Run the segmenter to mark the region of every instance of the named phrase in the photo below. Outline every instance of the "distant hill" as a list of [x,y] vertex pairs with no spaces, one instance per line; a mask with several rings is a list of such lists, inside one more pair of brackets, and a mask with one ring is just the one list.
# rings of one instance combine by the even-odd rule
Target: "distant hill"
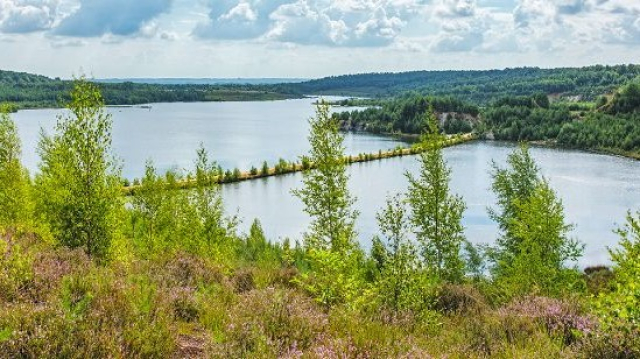
[[129,82],[139,84],[177,85],[272,85],[279,84],[298,83],[310,80],[309,79],[295,78],[109,78],[105,79],[95,79],[94,81],[102,83],[122,83]]
[[0,84],[5,85],[19,86],[26,85],[36,85],[55,82],[56,80],[49,78],[45,76],[21,72],[6,71],[0,70]]
[[[106,79],[94,80],[100,84],[107,105],[123,105],[155,102],[234,101],[267,100],[295,98],[305,95],[331,95],[355,97],[382,98],[403,96],[424,95],[440,97],[451,97],[471,104],[484,106],[505,97],[522,96],[531,96],[542,93],[560,100],[578,101],[583,100],[592,101],[604,94],[612,94],[619,88],[640,76],[640,65],[623,65],[609,66],[598,65],[580,68],[568,68],[546,69],[531,67],[497,70],[469,71],[419,71],[396,73],[374,73],[334,76],[313,80],[268,78],[262,79],[199,79],[195,78],[125,79]],[[0,70],[0,102],[13,102],[23,107],[57,106],[67,98],[72,82],[38,75]]]
[[611,101],[601,108],[605,112],[612,114],[631,113],[640,113],[640,78],[639,81],[634,81],[623,87],[613,95]]
[[[252,84],[174,84],[119,82],[107,83],[96,81],[102,92],[106,105],[128,105],[163,102],[231,101],[248,101],[275,100],[301,97],[300,95],[289,93],[278,85]],[[20,72],[4,71],[0,70],[0,103],[7,102],[15,104],[20,108],[59,107],[68,101],[73,82],[68,80],[53,79],[43,76]]]
[[473,71],[421,71],[394,73],[375,73],[335,76],[294,84],[284,85],[292,92],[306,94],[320,94],[365,97],[388,97],[411,91],[424,95],[441,96],[449,96],[478,104],[484,104],[501,97],[510,96],[529,96],[539,92],[569,98],[591,100],[602,94],[610,93],[633,78],[640,76],[640,65],[625,65],[609,66],[597,65],[580,68],[568,68],[546,69],[531,67],[497,70]]

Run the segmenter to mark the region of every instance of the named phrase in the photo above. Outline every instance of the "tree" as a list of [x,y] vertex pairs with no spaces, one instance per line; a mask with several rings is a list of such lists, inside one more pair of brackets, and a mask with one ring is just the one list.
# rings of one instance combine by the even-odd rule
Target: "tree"
[[322,101],[316,108],[316,116],[309,121],[311,129],[308,137],[311,147],[309,159],[315,165],[314,169],[303,172],[303,188],[293,191],[294,195],[302,200],[305,212],[311,216],[312,220],[309,231],[305,239],[308,247],[324,250],[328,249],[338,252],[344,252],[354,248],[355,231],[354,223],[358,213],[351,208],[354,201],[347,188],[348,178],[344,157],[344,136],[340,134],[338,122],[330,116],[329,106]]
[[386,206],[376,216],[379,227],[385,239],[385,243],[378,243],[379,239],[374,240],[374,257],[380,266],[381,276],[378,287],[382,300],[394,310],[404,309],[414,303],[413,296],[416,287],[415,274],[417,267],[417,260],[414,246],[407,237],[410,229],[410,225],[406,206],[402,197],[398,195],[387,199]]
[[518,207],[518,203],[525,203],[535,190],[542,180],[539,175],[539,170],[524,143],[519,148],[509,155],[507,159],[508,168],[500,168],[494,161],[492,175],[493,179],[492,188],[497,197],[498,209],[488,208],[490,218],[497,222],[502,234],[497,240],[497,245],[501,248],[500,252],[504,257],[499,261],[507,261],[519,252],[519,245],[522,240],[514,227],[519,221],[521,212]]
[[464,264],[460,256],[461,247],[465,239],[461,222],[462,215],[466,207],[461,197],[450,194],[449,184],[451,171],[447,166],[442,156],[442,144],[443,138],[439,133],[435,116],[430,111],[425,118],[427,129],[422,141],[425,151],[420,155],[419,160],[421,167],[418,179],[409,173],[405,174],[409,181],[408,200],[412,211],[411,216],[411,221],[414,227],[416,238],[420,245],[421,253],[425,265],[432,270],[441,279],[453,282],[459,282],[464,274]]
[[202,145],[197,151],[197,159],[195,163],[195,173],[191,173],[186,176],[195,178],[195,190],[183,190],[179,184],[180,174],[173,172],[167,172],[166,179],[157,176],[156,171],[151,162],[147,163],[145,174],[140,187],[136,189],[132,202],[131,217],[134,228],[134,237],[136,245],[143,250],[143,254],[151,255],[169,250],[179,249],[223,260],[231,259],[233,233],[237,225],[235,216],[227,219],[216,178],[220,172],[216,163],[210,160],[207,152]]
[[31,216],[33,209],[31,205],[30,190],[30,180],[27,172],[22,166],[20,162],[21,152],[21,147],[19,138],[16,127],[9,115],[9,108],[5,105],[0,105],[0,229],[9,226],[15,226],[27,222]]
[[340,134],[338,122],[330,116],[329,106],[323,101],[317,105],[315,117],[310,119],[310,133],[308,137],[311,147],[309,159],[314,163],[315,168],[303,172],[303,188],[292,192],[303,202],[305,211],[311,218],[310,229],[305,235],[306,258],[309,263],[310,273],[302,273],[301,280],[304,288],[316,297],[317,301],[325,305],[340,303],[354,304],[363,291],[364,279],[364,256],[355,240],[354,223],[358,213],[351,208],[354,201],[347,188],[348,178],[344,155],[344,137]]
[[230,235],[235,230],[236,224],[236,218],[226,219],[223,204],[219,186],[213,180],[214,176],[216,172],[217,164],[209,160],[207,150],[201,145],[197,152],[196,169],[196,179],[197,185],[196,190],[192,192],[190,202],[194,207],[197,221],[192,229],[198,234],[194,244],[195,248],[203,244],[210,254],[221,254],[221,251],[226,250],[223,246]]
[[55,135],[49,136],[43,133],[38,148],[41,157],[40,172],[36,178],[39,211],[58,242],[69,247],[83,247],[88,254],[103,258],[109,254],[110,246],[118,231],[118,218],[123,206],[121,197],[120,168],[111,151],[111,116],[104,112],[104,103],[98,87],[81,77],[75,83],[68,106],[69,115],[59,115]]
[[137,246],[149,253],[159,251],[161,247],[167,244],[165,232],[169,224],[175,217],[175,215],[166,211],[167,205],[172,202],[167,186],[163,178],[159,177],[151,160],[147,160],[145,167],[145,176],[142,178],[141,183],[134,193],[131,202],[132,207],[130,212],[133,229],[133,237]]
[[615,280],[614,281],[615,289],[609,293],[601,294],[596,303],[604,329],[609,330],[618,327],[625,329],[617,332],[626,332],[635,339],[640,331],[640,211],[634,216],[630,211],[627,215],[627,223],[617,230],[620,240],[618,248],[610,250],[611,258],[614,265]]
[[555,194],[546,181],[542,180],[535,188],[530,197],[523,201],[517,200],[515,204],[519,214],[518,221],[513,223],[513,230],[520,240],[517,252],[513,254],[512,260],[501,263],[495,279],[506,289],[509,296],[525,295],[533,292],[547,296],[553,296],[574,290],[582,285],[578,271],[564,268],[568,262],[577,260],[582,254],[584,246],[567,235],[574,226],[565,223],[562,202],[556,198]]
[[507,158],[511,168],[501,169],[494,165],[495,170],[493,187],[498,199],[500,212],[491,211],[491,216],[496,219],[503,233],[496,243],[496,247],[491,250],[490,258],[494,265],[492,269],[495,280],[508,298],[533,293],[554,296],[579,288],[583,284],[577,270],[566,267],[568,262],[577,260],[582,254],[584,246],[576,240],[567,236],[573,227],[565,222],[563,205],[545,179],[539,176],[537,167],[525,146],[519,148]]

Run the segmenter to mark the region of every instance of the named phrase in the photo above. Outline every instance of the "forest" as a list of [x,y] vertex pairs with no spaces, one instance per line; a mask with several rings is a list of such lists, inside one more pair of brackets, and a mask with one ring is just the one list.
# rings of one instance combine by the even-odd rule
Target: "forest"
[[[407,173],[407,190],[389,197],[376,216],[379,228],[370,251],[365,251],[356,240],[354,198],[348,189],[343,132],[326,103],[319,103],[310,124],[308,160],[315,165],[303,172],[302,187],[292,192],[312,220],[303,236],[277,243],[266,237],[257,218],[248,233],[238,233],[238,219],[226,213],[218,186],[212,180],[219,168],[203,146],[196,152],[192,172],[159,174],[151,161],[145,164],[146,173],[132,197],[122,196],[121,174],[111,146],[112,119],[106,112],[99,86],[83,79],[74,81],[66,106],[72,111],[60,118],[53,134],[42,136],[38,150],[42,158],[36,173],[29,174],[20,163],[21,143],[7,108],[0,108],[0,354],[4,357],[34,358],[51,357],[75,358],[98,357],[323,358],[530,357],[634,358],[640,356],[640,213],[629,212],[625,222],[617,228],[621,246],[611,252],[612,267],[577,268],[575,262],[584,253],[584,244],[568,235],[572,225],[566,220],[562,203],[524,144],[510,154],[505,166],[492,165],[492,190],[497,200],[487,210],[501,231],[491,246],[475,246],[464,234],[461,220],[468,204],[449,188],[451,171],[444,158],[438,118],[430,109],[422,114],[421,154],[416,157],[421,169],[416,175]],[[607,111],[628,111],[629,103],[622,100],[633,88],[617,95],[622,102],[606,106]],[[502,104],[545,108],[543,97]],[[196,187],[182,191],[176,184],[184,175],[195,179]]]
[[569,148],[588,149],[620,154],[636,158],[640,157],[640,81],[633,80],[615,89],[610,95],[602,94],[592,101],[569,101],[552,97],[542,92],[527,96],[509,96],[500,98],[485,106],[478,106],[450,97],[434,97],[410,93],[398,98],[386,100],[349,100],[336,103],[341,105],[369,106],[368,108],[334,114],[345,130],[392,134],[419,134],[422,130],[421,119],[426,112],[434,111],[439,115],[441,129],[450,134],[474,132],[482,136],[498,140],[515,141],[532,141]]
[[[271,100],[302,97],[309,95],[332,95],[383,99],[399,97],[411,93],[428,97],[451,97],[466,103],[483,106],[505,97],[533,96],[537,93],[543,93],[565,99],[578,99],[584,101],[594,101],[602,94],[611,93],[616,89],[640,75],[640,65],[619,65],[613,66],[595,65],[590,67],[546,69],[530,67],[496,70],[470,71],[421,71],[394,73],[376,73],[335,76],[296,83],[253,85],[224,84],[218,85],[176,84],[148,84],[128,82],[98,84],[107,105],[127,105],[157,102],[231,101]],[[68,94],[72,87],[72,81],[48,78],[43,76],[0,70],[0,102],[12,102],[21,107],[60,107],[69,100]]]
[[543,69],[530,67],[499,70],[473,71],[421,71],[397,73],[382,73],[347,75],[331,77],[294,84],[284,85],[284,87],[301,94],[335,95],[378,98],[393,97],[406,92],[413,91],[425,96],[452,96],[462,101],[480,105],[484,105],[503,97],[522,96],[530,96],[536,93],[557,94],[567,98],[578,97],[582,100],[594,100],[600,95],[611,92],[617,88],[640,75],[640,65],[625,65],[609,66],[597,65],[588,67],[576,68]]
[[[161,84],[144,84],[128,82],[120,83],[97,83],[107,105],[131,105],[164,102],[228,101],[249,101],[278,100],[292,98],[299,98],[300,96],[283,92],[277,85],[210,85],[188,84],[183,85]],[[48,78],[43,76],[0,70],[0,103],[5,102],[11,103],[21,108],[61,107],[70,100],[69,94],[74,85],[72,81]]]

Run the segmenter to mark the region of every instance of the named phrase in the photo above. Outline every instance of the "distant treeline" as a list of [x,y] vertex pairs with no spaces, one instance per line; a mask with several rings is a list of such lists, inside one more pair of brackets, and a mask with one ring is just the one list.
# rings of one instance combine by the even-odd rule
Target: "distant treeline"
[[[107,105],[125,105],[160,102],[270,100],[301,97],[305,95],[334,95],[376,98],[397,97],[409,93],[435,97],[452,97],[465,102],[484,106],[504,97],[531,96],[539,92],[564,99],[594,101],[600,94],[609,93],[633,79],[640,77],[640,65],[625,65],[609,66],[597,65],[580,68],[543,69],[531,67],[500,70],[470,71],[420,71],[397,73],[373,73],[337,76],[297,83],[267,84],[222,84],[214,85],[192,84],[146,84],[129,82],[119,83],[100,83],[100,87]],[[70,81],[48,78],[43,76],[0,70],[0,102],[14,102],[23,107],[57,106],[69,100],[68,95],[72,85]]]
[[[131,105],[147,103],[166,102],[224,101],[241,101],[274,100],[299,97],[298,95],[285,93],[279,86],[253,85],[199,85],[195,84],[181,85],[139,84],[129,82],[122,83],[100,83],[98,86],[103,95],[107,105]],[[15,104],[22,108],[32,107],[58,107],[70,100],[69,94],[73,86],[71,81],[49,78],[33,74],[4,71],[0,71],[0,102],[7,102]]]
[[461,133],[473,131],[498,140],[517,141],[550,141],[564,147],[602,150],[640,157],[640,82],[630,82],[610,96],[600,96],[592,102],[578,102],[563,100],[550,101],[548,94],[540,93],[529,96],[512,96],[500,98],[481,108],[452,97],[439,98],[416,95],[389,100],[348,101],[344,104],[365,104],[376,105],[367,109],[334,114],[340,121],[344,129],[381,133],[420,134],[424,129],[423,117],[430,107],[440,116],[442,130],[447,133]]
[[487,104],[499,98],[509,96],[530,96],[539,92],[547,94],[560,94],[566,97],[577,96],[585,100],[593,100],[601,94],[610,92],[634,78],[640,76],[640,65],[625,65],[609,66],[597,65],[580,68],[561,68],[553,69],[529,68],[520,68],[500,70],[472,71],[421,71],[397,73],[377,73],[337,76],[300,83],[286,85],[290,92],[306,94],[325,94],[364,97],[384,97],[395,96],[406,91],[415,91],[423,95],[440,96],[450,96],[477,104]]
[[533,99],[529,101],[513,101],[498,101],[483,112],[487,128],[491,130],[496,139],[517,141],[556,140],[559,146],[574,148],[610,150],[627,152],[634,156],[640,153],[640,84],[633,82],[619,89],[610,100],[603,96],[598,99],[595,104],[556,103],[550,105],[546,103],[540,104]]
[[449,121],[444,121],[445,131],[449,134],[471,132],[469,117],[476,118],[480,110],[478,106],[464,102],[452,97],[427,97],[411,93],[396,99],[381,101],[374,101],[348,100],[338,103],[344,105],[363,105],[368,104],[373,106],[363,110],[356,110],[349,112],[336,113],[332,115],[339,120],[343,129],[379,133],[392,133],[415,134],[421,133],[424,128],[424,115],[430,108],[439,113],[449,113]]

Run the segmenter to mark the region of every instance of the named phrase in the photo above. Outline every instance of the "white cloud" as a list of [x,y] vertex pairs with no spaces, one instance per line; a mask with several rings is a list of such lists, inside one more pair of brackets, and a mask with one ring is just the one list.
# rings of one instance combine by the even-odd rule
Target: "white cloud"
[[435,13],[439,16],[452,17],[467,17],[472,16],[475,14],[477,6],[476,0],[441,0],[439,4],[436,7]]
[[421,6],[421,1],[417,0],[278,0],[274,1],[254,0],[213,0],[209,2],[211,10],[207,21],[198,25],[194,31],[195,36],[202,38],[227,39],[252,39],[314,45],[343,46],[382,46],[390,44],[402,31],[408,19],[418,14],[418,10]]
[[27,33],[41,31],[50,29],[53,25],[57,15],[59,2],[58,0],[43,0],[39,1],[31,0],[0,0],[0,32],[11,33]]
[[75,37],[99,37],[104,35],[125,36],[139,35],[148,36],[150,28],[148,27],[151,21],[161,14],[169,11],[173,0],[82,0],[78,9],[65,18],[61,22],[53,31],[57,35]]

